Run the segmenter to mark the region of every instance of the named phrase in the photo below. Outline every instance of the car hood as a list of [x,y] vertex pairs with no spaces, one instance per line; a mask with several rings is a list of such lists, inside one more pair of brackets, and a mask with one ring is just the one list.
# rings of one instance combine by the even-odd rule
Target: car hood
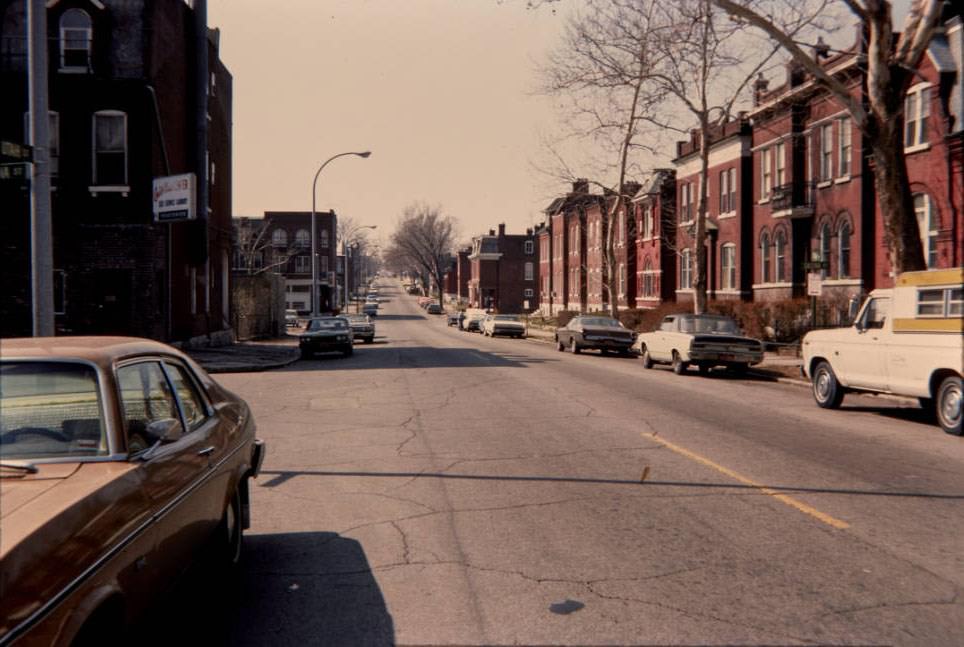
[[850,327],[835,328],[811,331],[804,336],[803,341],[804,345],[817,342],[822,342],[835,341],[848,338],[853,334]]

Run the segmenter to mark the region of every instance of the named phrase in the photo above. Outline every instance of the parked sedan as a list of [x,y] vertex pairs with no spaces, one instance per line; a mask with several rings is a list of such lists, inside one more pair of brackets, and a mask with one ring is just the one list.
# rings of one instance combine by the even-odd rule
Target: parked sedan
[[461,330],[469,332],[481,332],[481,324],[485,316],[485,313],[481,311],[471,312],[473,311],[466,311],[466,315],[461,322]]
[[516,315],[502,314],[488,314],[482,322],[482,331],[483,335],[493,337],[499,335],[510,336],[520,338],[525,338],[527,332],[526,325],[520,316]]
[[230,568],[240,560],[243,530],[249,526],[248,480],[258,475],[264,455],[264,443],[255,438],[255,424],[247,403],[222,387],[188,357],[167,345],[143,339],[112,337],[4,339],[0,371],[0,553],[2,600],[0,607],[0,644],[134,644],[134,637],[124,637],[124,629],[157,603],[157,598],[193,561]]
[[750,366],[761,362],[763,358],[763,346],[761,341],[743,335],[736,322],[729,316],[711,315],[676,314],[665,317],[657,330],[639,335],[639,347],[644,367],[649,368],[656,363],[670,363],[677,374],[683,374],[691,364],[696,365],[701,373],[708,373],[714,366],[724,366],[730,369],[742,372]]
[[307,359],[319,352],[340,352],[346,357],[352,355],[353,351],[352,341],[353,336],[348,319],[340,316],[335,317],[326,316],[315,318],[310,320],[305,330],[299,337],[299,345],[302,359]]
[[574,317],[566,326],[557,329],[555,335],[556,346],[559,351],[567,349],[576,354],[586,349],[596,349],[604,353],[611,351],[624,355],[628,355],[635,340],[635,333],[627,329],[616,319],[609,317],[594,315],[583,315]]
[[425,308],[427,314],[433,314],[437,315],[443,313],[442,307],[437,303],[428,303]]
[[353,335],[353,339],[362,339],[364,343],[368,344],[373,343],[375,335],[375,325],[367,314],[353,314],[346,315]]

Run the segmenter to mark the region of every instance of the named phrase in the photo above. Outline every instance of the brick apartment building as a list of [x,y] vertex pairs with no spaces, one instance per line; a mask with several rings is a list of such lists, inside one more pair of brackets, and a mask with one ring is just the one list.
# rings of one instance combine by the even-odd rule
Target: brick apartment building
[[471,252],[468,256],[470,275],[468,283],[468,302],[470,307],[481,308],[491,308],[499,312],[516,314],[536,310],[539,258],[532,230],[527,230],[526,234],[505,234],[505,224],[499,224],[498,231],[490,230],[488,234],[473,238]]
[[[606,194],[603,199],[591,202],[586,209],[586,308],[590,311],[609,310],[610,296],[606,280],[608,272],[605,261],[605,251],[608,235],[608,214],[613,208],[616,198],[614,194]],[[635,307],[636,260],[635,236],[636,218],[628,218],[629,210],[624,206],[615,217],[615,229],[612,233],[614,262],[612,268],[616,278],[616,300],[619,308]],[[623,189],[624,195],[635,195],[641,186],[636,183],[628,183]]]
[[632,199],[636,223],[636,261],[637,271],[635,307],[654,308],[663,302],[675,300],[676,280],[676,185],[674,169],[656,169]]
[[[219,32],[199,23],[196,10],[181,0],[53,0],[47,2],[53,245],[56,324],[58,334],[129,334],[170,341],[227,334],[232,320],[230,309],[232,77],[218,57]],[[0,336],[31,335],[29,190],[22,181],[0,181],[0,199],[4,214],[0,228],[5,267],[0,280]],[[27,80],[26,3],[21,0],[0,0],[2,43],[0,57],[0,140],[26,142]],[[194,172],[197,179],[196,220],[156,224],[152,211],[152,182],[155,177]]]
[[[261,235],[263,242],[255,252],[254,262],[267,270],[281,274],[285,281],[286,307],[305,313],[312,312],[311,293],[311,212],[299,212],[265,211],[263,220],[249,219],[236,219],[236,222],[248,220],[265,229]],[[316,212],[318,263],[318,278],[319,312],[331,311],[338,303],[335,293],[337,215],[332,211]],[[240,258],[235,265],[236,270],[246,271],[245,260]]]

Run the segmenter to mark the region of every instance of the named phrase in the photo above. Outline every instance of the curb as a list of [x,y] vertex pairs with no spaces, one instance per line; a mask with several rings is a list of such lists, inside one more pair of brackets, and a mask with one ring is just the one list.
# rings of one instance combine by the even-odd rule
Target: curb
[[260,364],[240,364],[236,366],[218,365],[207,366],[202,362],[198,362],[209,374],[230,373],[240,373],[261,372],[285,367],[292,364],[300,359],[300,355],[296,354],[291,357],[282,361]]

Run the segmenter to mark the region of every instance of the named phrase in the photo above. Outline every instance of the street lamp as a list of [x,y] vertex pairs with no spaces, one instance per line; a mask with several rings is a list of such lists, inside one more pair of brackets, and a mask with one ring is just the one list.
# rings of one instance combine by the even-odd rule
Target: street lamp
[[347,242],[354,234],[363,229],[376,229],[378,225],[359,225],[344,233],[342,239],[342,246],[344,286],[344,306],[347,312],[349,300],[349,272],[348,265]]
[[347,152],[335,155],[324,162],[320,167],[314,176],[312,188],[311,233],[311,256],[312,278],[311,284],[312,316],[313,318],[318,316],[318,303],[319,299],[318,290],[318,267],[317,244],[316,200],[316,186],[319,175],[328,163],[340,157],[352,155],[367,159],[371,154],[370,150],[363,152]]

